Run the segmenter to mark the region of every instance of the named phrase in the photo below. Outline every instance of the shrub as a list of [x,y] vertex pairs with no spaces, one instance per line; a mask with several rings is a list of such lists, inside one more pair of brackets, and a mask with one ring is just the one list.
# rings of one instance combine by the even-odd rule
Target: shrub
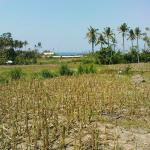
[[89,66],[89,73],[96,73],[96,69],[93,64]]
[[17,80],[21,78],[23,74],[22,70],[20,69],[22,68],[16,68],[10,71],[10,76],[11,80]]
[[85,73],[85,69],[84,69],[83,65],[79,65],[78,69],[77,73],[78,71],[78,74],[82,74]]
[[53,73],[48,70],[42,70],[40,73],[40,74],[42,77],[43,78],[52,78],[54,76]]
[[96,69],[93,64],[89,66],[87,66],[79,65],[77,73],[80,74],[82,74],[86,73],[87,74],[92,73],[96,73]]
[[61,65],[61,67],[59,69],[59,73],[61,76],[68,75],[73,75],[73,71],[69,69],[67,65]]

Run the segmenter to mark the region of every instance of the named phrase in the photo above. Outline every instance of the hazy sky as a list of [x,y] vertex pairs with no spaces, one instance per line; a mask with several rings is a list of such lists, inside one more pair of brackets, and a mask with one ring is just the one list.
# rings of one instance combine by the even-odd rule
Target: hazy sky
[[0,0],[0,34],[7,32],[11,32],[15,38],[15,39],[26,40],[30,43],[30,47],[33,47],[37,42],[41,41],[44,49],[50,49],[54,48],[58,51],[85,51],[91,48],[87,41],[85,37],[87,29],[90,25],[100,29],[101,32],[104,27],[108,26],[112,27],[115,31],[120,24],[125,22],[131,27],[139,26],[144,29],[144,27],[150,27],[150,0]]

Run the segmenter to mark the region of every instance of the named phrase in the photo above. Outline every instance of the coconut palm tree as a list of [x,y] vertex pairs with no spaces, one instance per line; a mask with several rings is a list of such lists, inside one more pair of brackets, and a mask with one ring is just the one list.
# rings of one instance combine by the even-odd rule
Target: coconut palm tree
[[88,34],[87,32],[86,36],[88,39],[89,44],[92,44],[92,53],[94,53],[94,47],[96,43],[98,33],[96,32],[99,30],[90,26],[90,28],[88,28]]
[[146,50],[146,43],[147,43],[149,39],[147,35],[146,34],[143,38],[144,44],[144,50]]
[[147,32],[150,31],[150,28],[148,27],[145,28],[145,29]]
[[13,46],[15,50],[19,47],[19,41],[18,40],[14,40],[13,42]]
[[114,48],[114,52],[116,50],[116,46],[117,42],[115,35],[115,33],[112,39],[112,45]]
[[137,52],[138,57],[137,55],[138,59],[138,64],[140,62],[139,57],[139,40],[143,34],[142,33],[139,27],[136,27],[134,33],[135,31],[135,35],[137,42],[137,48],[138,54]]
[[132,48],[133,50],[133,41],[134,41],[136,37],[135,38],[135,34],[133,30],[134,29],[130,29],[129,31],[128,38],[127,40],[131,40]]
[[125,38],[127,31],[128,33],[129,28],[126,23],[123,23],[118,29],[120,34],[121,33],[122,33],[123,45],[123,50],[125,50]]
[[107,43],[103,35],[104,34],[99,34],[99,37],[98,37],[96,45],[100,45],[99,44],[101,45],[101,49],[102,49],[104,44],[108,44]]
[[22,47],[23,49],[23,42],[22,41],[18,41],[18,47],[20,51],[21,49]]
[[147,26],[145,29],[145,31],[147,32],[143,33],[144,38],[143,36],[144,46],[144,50],[146,50],[146,45],[149,46],[150,42],[149,44],[150,40],[149,36],[148,38],[148,33],[146,33],[150,31],[150,30]]
[[105,37],[107,40],[108,48],[110,45],[110,39],[114,38],[113,37],[113,32],[111,28],[110,27],[106,27],[105,29],[104,27],[104,32],[103,33]]
[[25,48],[26,51],[26,47],[28,44],[28,42],[25,40],[23,44],[24,44]]
[[40,48],[42,48],[42,46],[41,42],[38,42],[37,46]]

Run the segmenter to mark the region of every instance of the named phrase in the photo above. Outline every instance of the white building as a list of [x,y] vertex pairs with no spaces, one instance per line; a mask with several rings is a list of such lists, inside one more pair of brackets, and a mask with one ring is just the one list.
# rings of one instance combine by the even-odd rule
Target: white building
[[44,53],[43,51],[42,57],[51,57],[55,54],[54,53],[53,51],[45,51]]

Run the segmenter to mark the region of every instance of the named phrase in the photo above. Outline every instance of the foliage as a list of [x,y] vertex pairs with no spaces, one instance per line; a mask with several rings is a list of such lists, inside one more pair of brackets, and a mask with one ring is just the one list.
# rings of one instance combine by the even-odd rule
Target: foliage
[[150,50],[143,50],[140,56],[140,60],[144,62],[150,62]]
[[61,76],[68,75],[73,75],[73,71],[69,69],[67,65],[65,64],[61,65],[61,67],[59,69],[59,73]]
[[94,65],[93,64],[89,65],[82,65],[80,64],[78,68],[77,74],[78,73],[79,74],[83,74],[96,73],[96,69]]
[[15,64],[26,64],[24,65],[30,64],[34,64],[38,61],[36,60],[37,58],[37,52],[35,51],[17,51],[16,54],[17,55],[15,59]]
[[15,68],[16,69],[12,69],[10,72],[10,76],[11,80],[16,80],[20,79],[23,75],[23,73],[21,69],[22,68]]
[[[26,51],[28,50],[25,51],[21,50],[24,46],[25,48],[25,50],[28,43],[27,41],[22,42],[24,41],[15,40],[13,39],[12,34],[8,32],[9,33],[3,33],[0,37],[0,64],[6,64],[7,61],[10,60],[14,62],[14,64],[35,64],[37,62],[36,59],[38,55],[37,56],[37,51],[33,50],[29,51],[30,50]],[[39,42],[39,46],[41,46],[40,44]]]
[[96,43],[98,33],[96,32],[99,30],[90,26],[90,28],[88,28],[88,34],[87,32],[86,36],[88,39],[89,45],[91,42],[92,46],[92,53],[94,53],[94,47]]
[[113,56],[115,52],[113,51],[111,47],[107,47],[109,48],[105,48],[99,49],[101,50],[96,53],[97,55],[96,54],[97,63],[104,64],[110,64],[114,62],[112,62],[113,60]]
[[8,48],[10,49],[0,50],[0,64],[7,64],[5,63],[9,60],[14,61],[15,60],[16,54],[13,48]]
[[53,73],[51,71],[47,70],[42,70],[40,73],[40,74],[42,77],[43,78],[50,78],[54,77]]

